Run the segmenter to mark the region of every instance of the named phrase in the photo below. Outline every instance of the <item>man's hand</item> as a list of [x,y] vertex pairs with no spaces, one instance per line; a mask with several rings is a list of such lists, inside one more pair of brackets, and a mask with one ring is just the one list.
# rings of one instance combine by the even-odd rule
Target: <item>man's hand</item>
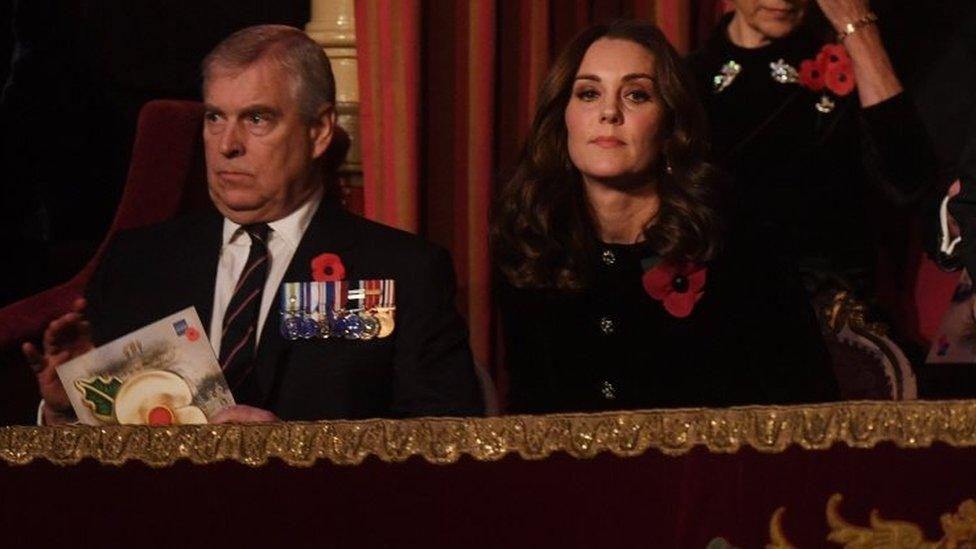
[[225,408],[216,414],[210,419],[210,423],[216,424],[223,423],[263,423],[280,421],[279,418],[269,411],[254,407],[243,405],[236,405]]
[[87,302],[82,298],[78,298],[73,303],[70,311],[50,323],[44,333],[42,341],[43,353],[29,342],[23,344],[22,351],[36,376],[41,396],[44,400],[44,423],[50,425],[64,423],[75,419],[70,402],[56,371],[58,366],[94,348],[91,337],[91,327],[82,314]]

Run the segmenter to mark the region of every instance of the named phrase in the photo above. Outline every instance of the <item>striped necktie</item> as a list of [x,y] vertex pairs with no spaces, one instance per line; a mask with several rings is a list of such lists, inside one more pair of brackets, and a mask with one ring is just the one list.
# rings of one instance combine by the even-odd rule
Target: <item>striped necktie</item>
[[225,377],[235,397],[239,397],[237,389],[255,366],[257,332],[262,294],[269,268],[270,258],[267,246],[267,240],[270,227],[265,224],[255,224],[241,227],[250,236],[251,244],[247,261],[235,287],[224,316],[219,361]]

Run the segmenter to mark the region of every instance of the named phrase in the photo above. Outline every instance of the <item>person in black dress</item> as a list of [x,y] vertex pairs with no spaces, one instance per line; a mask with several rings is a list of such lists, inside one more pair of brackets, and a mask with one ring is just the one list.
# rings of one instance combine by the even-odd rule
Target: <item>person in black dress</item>
[[524,413],[821,401],[836,399],[837,389],[816,323],[795,274],[764,252],[755,234],[741,225],[729,230],[722,221],[716,173],[705,161],[704,117],[691,80],[663,34],[650,24],[622,21],[585,30],[560,55],[542,86],[533,125],[514,176],[501,190],[492,214],[491,232],[498,306],[501,311],[509,385],[509,412]]
[[[734,0],[735,11],[722,20],[704,47],[688,57],[708,116],[714,160],[731,175],[738,214],[762,225],[767,243],[799,266],[808,294],[814,298],[847,289],[868,302],[874,300],[878,234],[870,214],[890,207],[911,208],[937,178],[933,148],[913,104],[893,70],[867,0],[777,0]],[[827,41],[817,29],[819,24],[830,37]]]

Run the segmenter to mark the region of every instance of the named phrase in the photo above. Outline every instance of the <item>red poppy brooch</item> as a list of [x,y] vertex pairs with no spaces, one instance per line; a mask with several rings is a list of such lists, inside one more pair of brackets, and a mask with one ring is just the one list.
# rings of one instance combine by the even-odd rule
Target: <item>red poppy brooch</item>
[[685,318],[691,314],[696,304],[704,294],[707,269],[702,266],[694,264],[676,264],[660,260],[656,265],[645,272],[642,278],[643,288],[649,296],[656,300],[661,301],[666,311],[673,316],[679,318]]
[[[855,79],[851,60],[845,48],[839,44],[828,44],[823,46],[814,58],[802,61],[798,70],[781,58],[769,65],[771,79],[779,84],[790,85],[798,84],[814,92],[823,92],[819,100],[814,106],[817,111],[825,114],[831,112],[835,107],[834,98],[846,96],[852,92],[855,86]],[[733,59],[720,66],[719,73],[713,77],[713,92],[717,94],[731,86],[739,74],[745,69]]]
[[[855,82],[852,64],[849,56],[844,47],[838,44],[826,44],[814,58],[802,61],[800,65],[799,76],[799,84],[815,92],[819,92],[825,89],[837,97],[842,97],[851,93],[855,86]],[[835,105],[834,100],[825,92],[814,107],[820,112],[825,114],[831,112]]]
[[332,253],[323,253],[312,259],[311,263],[312,279],[318,282],[338,281],[345,279],[345,268],[339,256]]

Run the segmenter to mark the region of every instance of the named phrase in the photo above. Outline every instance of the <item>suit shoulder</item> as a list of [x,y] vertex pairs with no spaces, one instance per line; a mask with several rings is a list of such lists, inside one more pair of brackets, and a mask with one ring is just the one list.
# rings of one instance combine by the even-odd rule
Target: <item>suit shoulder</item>
[[182,215],[162,222],[144,226],[120,230],[112,237],[111,241],[115,247],[139,246],[150,246],[157,247],[161,244],[185,242],[196,237],[201,231],[220,226],[221,220],[217,216],[200,213]]
[[347,212],[349,216],[348,222],[354,225],[360,245],[367,246],[376,252],[393,258],[406,259],[444,255],[448,255],[447,250],[440,246],[424,238],[409,232],[367,219],[351,212]]

